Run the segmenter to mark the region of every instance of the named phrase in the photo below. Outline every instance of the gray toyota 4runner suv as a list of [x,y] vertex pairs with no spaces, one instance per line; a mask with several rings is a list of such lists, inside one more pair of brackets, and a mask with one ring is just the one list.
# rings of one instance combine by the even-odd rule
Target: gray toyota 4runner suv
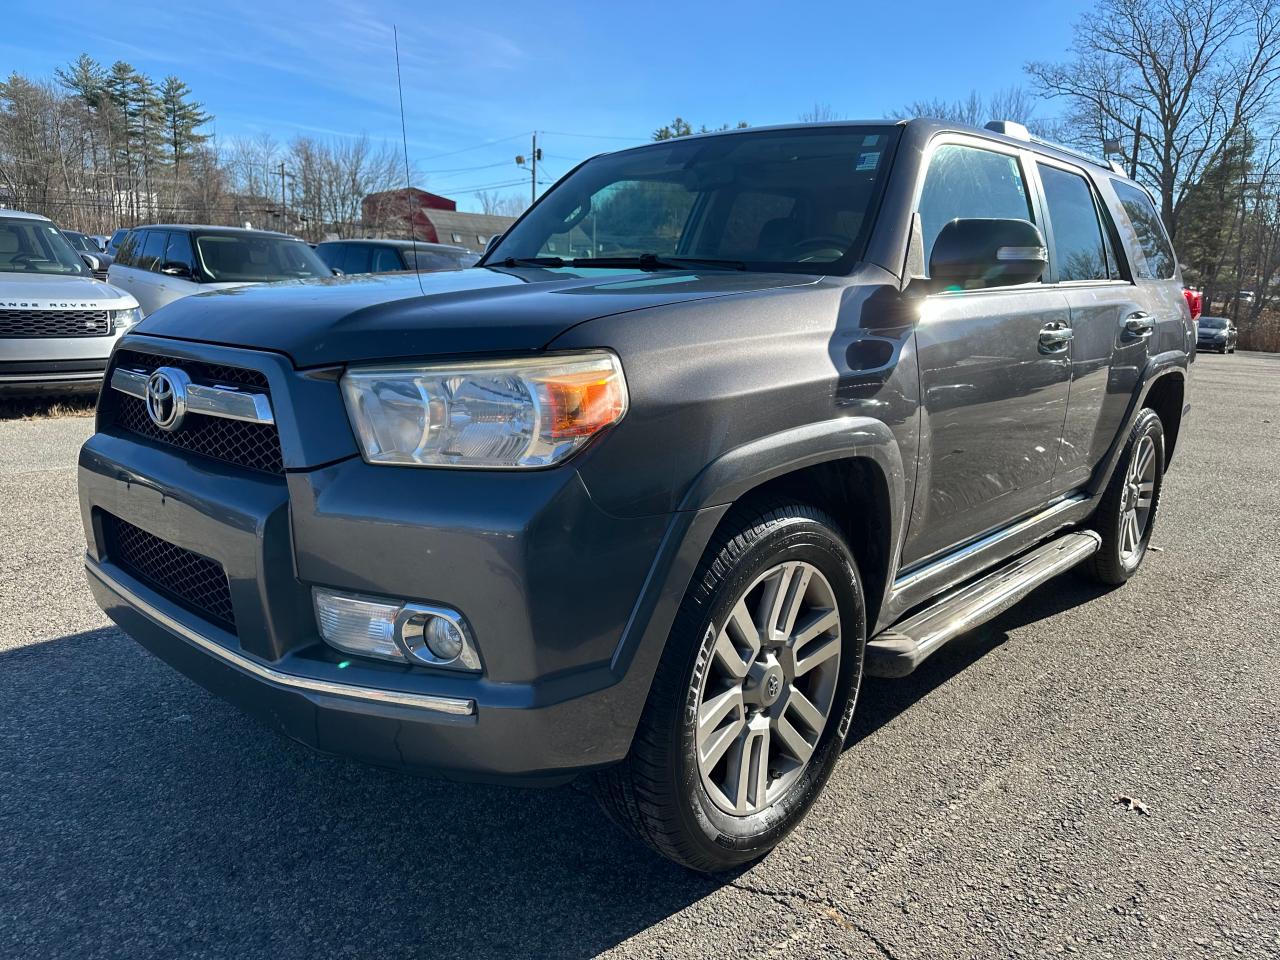
[[1079,564],[1108,585],[1124,583],[1142,563],[1183,418],[1195,335],[1172,250],[1149,195],[1113,168],[1031,138],[1014,123],[977,129],[917,120],[754,129],[679,139],[592,158],[565,176],[468,270],[278,284],[189,297],[152,314],[116,348],[93,435],[78,459],[89,580],[102,609],[145,646],[214,692],[319,750],[460,778],[552,785],[586,774],[610,815],[664,855],[699,870],[724,870],[762,856],[802,819],[837,764],[863,675],[899,676],[1052,576]]

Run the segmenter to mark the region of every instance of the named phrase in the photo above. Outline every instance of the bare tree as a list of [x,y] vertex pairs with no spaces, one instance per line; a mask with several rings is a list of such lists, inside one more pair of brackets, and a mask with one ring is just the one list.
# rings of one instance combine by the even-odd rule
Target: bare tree
[[1034,115],[1038,104],[1036,98],[1020,87],[1014,86],[986,97],[972,89],[966,97],[950,100],[939,98],[914,101],[891,113],[893,118],[930,117],[980,127],[992,120],[1010,120],[1021,123],[1040,136],[1055,138],[1059,135],[1055,122],[1038,120]]
[[797,118],[800,122],[810,123],[827,122],[840,120],[844,117],[837,113],[830,104],[815,101],[811,109],[801,112]]
[[1272,104],[1280,81],[1280,7],[1271,0],[1101,0],[1097,11],[1082,21],[1077,29],[1072,59],[1065,63],[1030,63],[1027,68],[1042,95],[1066,101],[1068,122],[1078,140],[1097,149],[1102,139],[1119,139],[1124,145],[1133,173],[1153,187],[1160,199],[1162,217],[1171,234],[1177,235],[1181,208],[1189,190],[1238,136]]
[[480,204],[483,214],[513,217],[519,217],[528,206],[528,199],[522,194],[501,194],[495,191],[482,190],[475,193],[475,197]]

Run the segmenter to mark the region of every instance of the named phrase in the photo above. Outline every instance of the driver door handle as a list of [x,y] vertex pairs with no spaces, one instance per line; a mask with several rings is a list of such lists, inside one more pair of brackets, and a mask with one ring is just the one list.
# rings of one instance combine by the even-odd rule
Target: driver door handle
[[1074,336],[1074,331],[1068,324],[1056,321],[1046,324],[1039,332],[1039,348],[1042,353],[1059,353],[1065,351]]
[[1126,334],[1135,337],[1144,337],[1151,334],[1154,328],[1154,321],[1150,314],[1143,311],[1135,311],[1126,317],[1124,324]]

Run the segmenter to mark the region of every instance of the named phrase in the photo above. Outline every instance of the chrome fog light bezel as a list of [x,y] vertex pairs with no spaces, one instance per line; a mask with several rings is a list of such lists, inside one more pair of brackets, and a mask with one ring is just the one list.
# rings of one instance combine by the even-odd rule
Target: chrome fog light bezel
[[[481,671],[481,665],[476,647],[469,627],[460,613],[450,608],[435,605],[416,603],[405,603],[397,615],[395,625],[395,637],[410,662],[471,672]],[[462,648],[456,656],[446,659],[437,656],[428,645],[426,635],[428,626],[433,619],[440,619],[450,624],[462,638]]]

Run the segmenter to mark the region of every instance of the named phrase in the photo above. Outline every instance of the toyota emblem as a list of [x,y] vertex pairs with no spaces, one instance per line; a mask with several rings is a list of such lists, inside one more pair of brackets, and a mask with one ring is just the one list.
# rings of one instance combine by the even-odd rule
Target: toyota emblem
[[145,402],[147,411],[153,423],[161,429],[170,432],[178,430],[181,426],[187,410],[187,389],[191,381],[183,371],[170,367],[160,367],[153,372],[147,380]]

